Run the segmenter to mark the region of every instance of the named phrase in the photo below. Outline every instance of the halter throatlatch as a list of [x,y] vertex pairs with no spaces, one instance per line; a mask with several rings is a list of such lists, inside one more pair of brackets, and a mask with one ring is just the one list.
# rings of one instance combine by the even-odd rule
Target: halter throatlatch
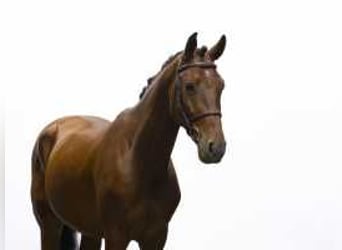
[[182,65],[178,68],[175,83],[175,97],[176,103],[178,103],[180,109],[180,113],[182,120],[182,124],[186,130],[189,136],[196,142],[198,142],[198,135],[196,130],[194,129],[193,124],[195,122],[209,116],[217,116],[221,117],[222,115],[220,111],[216,111],[208,112],[197,114],[189,114],[186,109],[183,98],[182,99],[181,81],[179,77],[179,73],[189,68],[195,67],[206,68],[216,68],[216,65],[212,63],[204,62],[199,62],[201,63],[196,63],[186,64]]

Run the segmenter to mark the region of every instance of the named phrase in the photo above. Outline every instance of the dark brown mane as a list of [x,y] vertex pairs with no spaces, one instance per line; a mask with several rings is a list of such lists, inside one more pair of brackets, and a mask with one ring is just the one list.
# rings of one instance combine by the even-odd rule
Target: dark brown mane
[[182,51],[180,51],[175,54],[171,56],[163,63],[161,68],[159,72],[153,76],[147,79],[147,85],[144,87],[143,88],[139,96],[139,99],[143,99],[142,98],[153,81],[165,67],[171,63]]

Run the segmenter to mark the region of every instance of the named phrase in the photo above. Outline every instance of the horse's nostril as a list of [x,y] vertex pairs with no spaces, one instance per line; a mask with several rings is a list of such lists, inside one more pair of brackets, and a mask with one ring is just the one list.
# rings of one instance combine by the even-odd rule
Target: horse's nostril
[[213,142],[209,142],[208,145],[209,152],[212,154],[214,153],[214,143]]

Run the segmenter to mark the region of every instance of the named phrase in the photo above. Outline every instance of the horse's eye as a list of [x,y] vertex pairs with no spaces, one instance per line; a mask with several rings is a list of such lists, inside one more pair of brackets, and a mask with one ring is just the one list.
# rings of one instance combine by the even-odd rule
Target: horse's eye
[[186,92],[189,94],[195,94],[196,91],[194,83],[186,83],[185,86]]

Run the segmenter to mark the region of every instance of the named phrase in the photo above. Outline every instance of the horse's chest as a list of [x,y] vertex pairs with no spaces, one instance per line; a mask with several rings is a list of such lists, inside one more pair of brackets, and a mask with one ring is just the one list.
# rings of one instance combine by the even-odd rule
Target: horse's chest
[[132,231],[134,235],[139,235],[144,232],[157,228],[161,226],[167,225],[173,214],[178,204],[179,199],[174,194],[169,192],[165,192],[156,196],[150,195],[152,196],[141,197],[137,203],[133,208],[129,216],[130,223],[132,227]]
[[148,222],[152,222],[155,220],[160,220],[167,221],[167,220],[170,215],[172,209],[175,205],[172,199],[168,199],[168,197],[164,197],[164,199],[147,197],[146,198],[142,198],[138,201],[136,206],[133,209],[133,215],[138,218],[137,219]]
[[131,232],[133,237],[139,237],[146,232],[154,229],[164,225],[167,225],[172,213],[171,212],[171,204],[167,202],[159,200],[142,200],[136,205],[134,209],[131,210],[129,217]]

